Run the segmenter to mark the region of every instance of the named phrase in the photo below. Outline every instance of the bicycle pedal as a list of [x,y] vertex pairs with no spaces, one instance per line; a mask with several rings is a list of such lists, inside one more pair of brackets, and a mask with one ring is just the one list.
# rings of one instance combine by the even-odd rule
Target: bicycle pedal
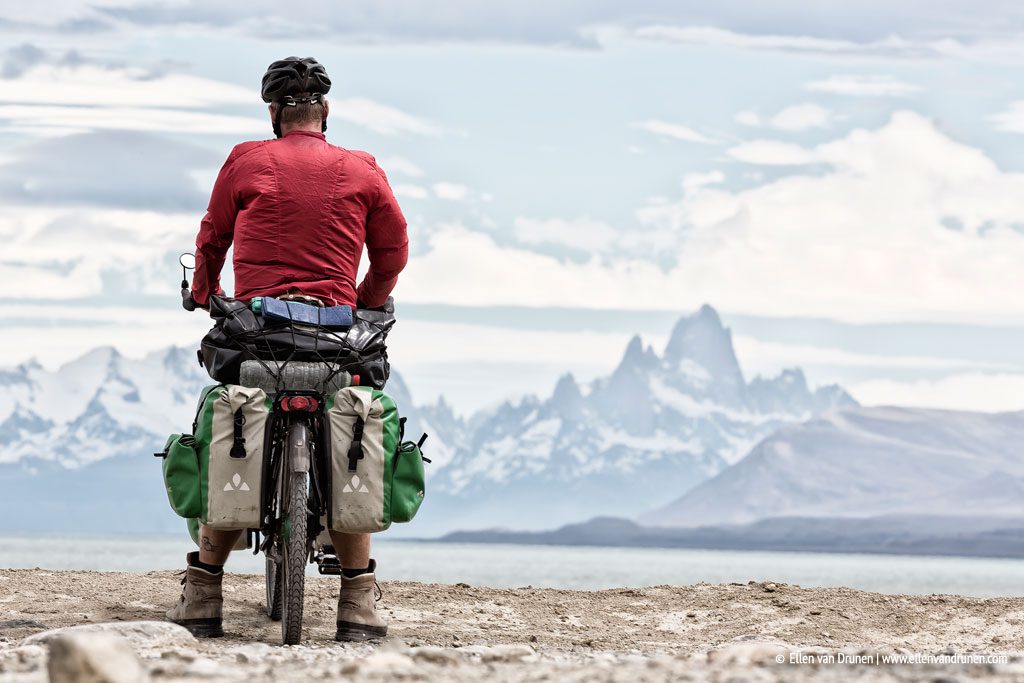
[[318,570],[321,575],[340,575],[342,570],[339,559],[335,553],[326,551],[328,547],[322,547],[314,554],[314,560],[318,566]]
[[342,569],[337,557],[331,557],[325,557],[317,560],[318,570],[321,575],[341,575]]

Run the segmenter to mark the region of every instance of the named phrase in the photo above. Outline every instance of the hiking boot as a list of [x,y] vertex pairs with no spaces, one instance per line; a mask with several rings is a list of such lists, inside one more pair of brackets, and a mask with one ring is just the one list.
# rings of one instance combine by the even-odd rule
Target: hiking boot
[[382,597],[375,576],[375,560],[370,560],[369,571],[354,578],[341,577],[341,586],[338,605],[336,641],[358,641],[385,637],[387,633],[387,622],[376,612],[376,602]]
[[168,620],[183,626],[197,637],[222,637],[224,634],[222,626],[222,586],[223,572],[215,574],[191,565],[198,560],[198,553],[194,552],[187,555],[188,565],[181,582],[183,586],[180,602],[166,613]]

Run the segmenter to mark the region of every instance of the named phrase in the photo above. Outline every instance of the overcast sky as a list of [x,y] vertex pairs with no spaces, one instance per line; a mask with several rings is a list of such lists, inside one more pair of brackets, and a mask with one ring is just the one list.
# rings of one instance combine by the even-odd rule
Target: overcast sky
[[741,362],[749,375],[803,365],[813,383],[841,382],[862,401],[998,410],[1024,408],[1024,201],[1024,8],[1013,2],[859,2],[677,2],[351,2],[311,3],[300,14],[281,2],[110,2],[5,3],[0,12],[0,269],[8,294],[0,305],[3,351],[11,364],[35,356],[51,366],[99,344],[115,344],[132,356],[171,343],[193,346],[209,322],[177,309],[176,253],[190,248],[216,171],[234,143],[271,136],[257,84],[268,62],[288,54],[313,55],[326,65],[334,82],[329,138],[334,144],[371,151],[385,168],[410,221],[413,259],[396,292],[401,315],[392,356],[420,399],[446,394],[463,412],[526,391],[546,395],[564,370],[589,379],[614,367],[632,331],[662,344],[674,318],[708,302],[734,327]]

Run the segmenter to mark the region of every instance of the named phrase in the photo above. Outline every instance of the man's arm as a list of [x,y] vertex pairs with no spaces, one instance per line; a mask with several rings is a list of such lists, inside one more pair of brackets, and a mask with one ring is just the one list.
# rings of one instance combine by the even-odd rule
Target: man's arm
[[383,172],[378,167],[378,200],[368,215],[366,226],[366,245],[370,263],[368,271],[357,291],[358,300],[363,305],[371,308],[383,305],[396,284],[398,276],[408,261],[408,242],[406,221]]
[[200,229],[196,239],[196,263],[192,287],[192,297],[198,306],[207,306],[210,295],[223,293],[220,287],[220,275],[228,249],[232,243],[234,224],[238,209],[231,179],[232,166],[235,156],[233,151],[223,166],[215,182],[206,214],[202,220]]

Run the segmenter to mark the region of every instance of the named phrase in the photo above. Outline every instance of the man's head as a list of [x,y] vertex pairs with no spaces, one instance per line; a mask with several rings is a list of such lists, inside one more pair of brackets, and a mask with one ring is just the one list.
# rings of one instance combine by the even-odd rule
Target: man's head
[[326,130],[326,120],[329,110],[325,96],[330,89],[331,82],[323,66],[312,58],[289,57],[272,63],[262,79],[262,99],[268,103],[275,134],[279,137],[289,130]]

